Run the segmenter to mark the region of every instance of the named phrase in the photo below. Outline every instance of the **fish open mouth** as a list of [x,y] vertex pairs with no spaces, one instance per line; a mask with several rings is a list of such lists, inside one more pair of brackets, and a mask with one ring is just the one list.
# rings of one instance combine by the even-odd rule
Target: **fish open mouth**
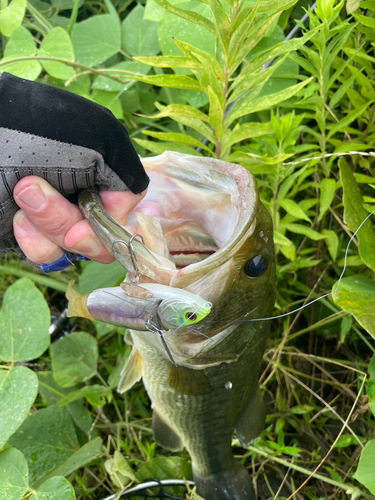
[[249,226],[254,216],[257,205],[257,192],[250,173],[240,167],[217,160],[190,156],[172,152],[166,152],[157,157],[142,159],[143,164],[151,180],[147,195],[130,215],[126,227],[132,234],[139,234],[143,236],[147,247],[160,256],[168,258],[179,269],[198,264],[220,253],[220,250],[228,251],[230,246],[237,240],[245,226]]

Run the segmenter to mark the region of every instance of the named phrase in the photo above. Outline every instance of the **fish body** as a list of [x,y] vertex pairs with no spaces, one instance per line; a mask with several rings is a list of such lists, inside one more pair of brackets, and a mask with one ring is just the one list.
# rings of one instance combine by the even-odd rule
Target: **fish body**
[[[242,446],[248,446],[262,431],[264,423],[264,408],[258,385],[259,370],[269,330],[269,321],[250,321],[272,316],[275,292],[275,264],[272,221],[268,211],[260,204],[255,181],[251,174],[241,167],[216,160],[167,152],[158,157],[143,160],[144,166],[152,181],[145,200],[129,218],[129,234],[141,233],[151,250],[157,245],[167,248],[164,255],[174,260],[175,268],[166,267],[160,272],[152,265],[148,268],[144,259],[142,279],[151,280],[158,274],[158,280],[166,285],[184,289],[212,304],[212,312],[196,324],[183,326],[172,335],[165,338],[177,366],[172,363],[155,339],[135,330],[131,331],[133,348],[122,374],[121,392],[130,388],[134,382],[142,377],[153,407],[153,430],[155,439],[161,446],[173,451],[186,447],[192,458],[193,473],[198,493],[206,500],[250,500],[254,498],[251,479],[246,469],[233,458],[230,443],[235,429]],[[150,223],[147,218],[158,219],[158,224]]]

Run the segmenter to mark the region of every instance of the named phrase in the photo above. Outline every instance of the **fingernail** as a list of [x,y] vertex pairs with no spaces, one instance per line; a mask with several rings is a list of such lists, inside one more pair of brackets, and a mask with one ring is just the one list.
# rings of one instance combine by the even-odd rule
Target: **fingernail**
[[73,249],[75,253],[82,254],[94,257],[99,254],[101,250],[102,250],[101,245],[95,238],[90,235],[88,235],[77,244],[74,245],[74,249]]
[[34,184],[34,185],[28,187],[21,191],[15,198],[20,200],[24,203],[29,207],[35,210],[41,210],[46,204],[46,197],[41,189],[38,185]]
[[36,228],[35,227],[24,214],[20,213],[22,214],[16,214],[14,221],[15,224],[23,231],[28,234],[32,234],[36,232]]

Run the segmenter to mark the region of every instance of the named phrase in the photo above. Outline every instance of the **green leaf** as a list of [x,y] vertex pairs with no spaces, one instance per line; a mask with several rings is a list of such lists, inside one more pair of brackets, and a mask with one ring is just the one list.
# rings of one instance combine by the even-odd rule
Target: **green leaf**
[[174,151],[182,153],[191,155],[200,156],[200,154],[194,149],[186,145],[182,144],[168,142],[164,142],[160,143],[134,138],[133,140],[138,144],[153,153],[157,154],[161,154],[167,151]]
[[346,3],[346,10],[348,14],[352,14],[354,12],[359,8],[361,1],[362,0],[347,0]]
[[91,261],[86,264],[79,279],[78,286],[78,290],[80,294],[85,294],[93,291],[99,288],[104,288],[114,286],[119,279],[125,275],[125,270],[117,261],[110,264],[102,264]]
[[[343,187],[344,221],[351,231],[355,232],[368,215],[368,213],[363,206],[363,202],[361,194],[352,172],[349,166],[342,157],[339,161],[340,175]],[[375,234],[370,220],[367,220],[362,226],[357,235],[359,246],[358,250],[360,257],[365,264],[373,270],[375,270],[375,254],[373,250],[375,247]]]
[[[213,56],[216,54],[216,37],[201,26],[189,21],[176,16],[168,12],[163,16],[158,25],[158,36],[160,48],[163,55],[168,56],[181,56],[183,52],[175,45],[174,38],[193,45],[198,49],[204,50]],[[202,18],[208,20],[207,18],[211,15],[210,9],[206,6],[193,1],[178,5],[183,7],[188,14],[202,15]],[[175,73],[182,73],[178,69]]]
[[355,318],[362,327],[365,328],[370,335],[375,339],[375,284],[373,280],[363,275],[357,275],[342,279],[337,290],[336,291],[337,283],[333,286],[333,290],[335,290],[332,295],[334,302],[344,310],[354,315]]
[[[56,27],[51,30],[44,38],[40,46],[39,56],[55,57],[74,61],[74,52],[72,42],[69,35],[66,30],[60,27]],[[49,61],[42,61],[42,64],[46,72],[53,77],[59,79],[68,80],[76,73],[72,67],[62,63]]]
[[[159,22],[166,13],[166,10],[155,2],[155,0],[147,0],[144,12],[144,16],[143,19],[146,20],[157,22]],[[180,3],[186,3],[186,0],[169,0],[172,5],[182,4]]]
[[85,397],[92,406],[99,407],[103,406],[106,402],[106,398],[110,393],[109,389],[103,386],[97,384],[85,386],[77,391],[71,392],[65,396],[60,399],[56,404],[57,407],[62,407],[67,405],[74,401]]
[[352,326],[353,320],[353,319],[352,315],[347,315],[342,318],[340,325],[340,341],[344,344],[345,340],[347,334],[350,330]]
[[166,117],[181,116],[189,118],[194,118],[205,121],[209,121],[207,115],[196,109],[191,106],[179,104],[172,104],[167,106],[163,106],[158,103],[155,103],[156,107],[161,111],[154,115],[149,116],[141,115],[139,116],[144,116],[148,118],[152,118],[154,119]]
[[192,476],[191,465],[187,460],[180,457],[158,457],[150,460],[140,467],[136,474],[137,479],[141,482],[150,477],[157,477],[158,479],[179,478],[190,479]]
[[170,133],[156,132],[148,130],[144,130],[142,133],[149,136],[154,137],[161,140],[175,142],[201,148],[212,154],[212,151],[206,146],[202,143],[192,137],[184,134],[174,133]]
[[257,112],[268,108],[288,99],[293,96],[314,79],[311,77],[289,88],[279,92],[251,100],[248,102],[247,96],[239,99],[227,115],[225,122],[225,126],[229,126],[235,119],[248,114]]
[[114,457],[108,459],[104,462],[104,466],[107,472],[110,476],[111,480],[116,487],[123,489],[127,485],[136,480],[136,478],[133,470],[130,466],[128,462],[119,451],[116,450],[114,453]]
[[252,123],[248,122],[243,124],[237,124],[231,132],[224,138],[223,143],[223,149],[225,149],[236,143],[247,139],[259,137],[265,135],[270,135],[274,133],[274,132],[270,123]]
[[102,446],[102,440],[99,436],[87,443],[83,446],[60,465],[46,476],[43,480],[46,480],[52,477],[61,476],[65,476],[70,474],[79,468],[84,466],[100,456],[102,454],[101,450]]
[[30,484],[34,485],[61,464],[75,452],[79,449],[79,444],[71,416],[66,408],[60,408],[48,407],[29,415],[20,428],[9,440],[9,444],[22,451],[29,465],[30,477]]
[[325,238],[325,236],[320,234],[317,232],[307,227],[300,224],[292,223],[288,224],[285,224],[285,228],[294,233],[304,235],[313,240],[313,241],[317,241]]
[[287,213],[298,219],[302,219],[311,222],[310,219],[301,208],[297,203],[290,199],[284,198],[286,199],[279,200],[278,203]]
[[76,498],[74,490],[72,486],[66,478],[62,477],[54,477],[43,483],[37,490],[30,498],[30,500],[75,500]]
[[[20,27],[14,30],[7,43],[5,48],[3,62],[8,59],[19,57],[32,56],[36,55],[36,46],[31,34],[28,30],[23,27]],[[27,61],[9,64],[1,67],[0,72],[6,71],[16,76],[30,80],[36,80],[43,68],[39,62],[35,60]]]
[[2,307],[0,311],[0,360],[11,362],[26,361],[40,357],[45,352],[49,345],[50,339],[49,333],[50,315],[47,304],[41,292],[37,289],[32,281],[27,278],[21,278],[8,288],[4,295]]
[[203,68],[201,64],[190,57],[178,56],[154,56],[152,57],[135,57],[134,60],[151,66],[163,68],[179,68],[198,69]]
[[118,52],[121,48],[121,31],[120,20],[116,17],[109,14],[99,15],[91,17],[84,21],[75,24],[72,33],[72,39],[76,60],[81,63],[91,66],[95,66],[105,61]]
[[21,425],[28,415],[31,407],[35,400],[38,390],[38,380],[36,374],[28,368],[21,366],[17,366],[9,370],[0,370],[0,420],[1,424],[0,429],[0,449],[3,447],[9,438]]
[[331,230],[323,229],[322,233],[325,237],[326,242],[328,249],[329,252],[333,262],[335,262],[337,257],[338,248],[339,242],[337,234],[335,231]]
[[340,120],[334,125],[331,127],[327,136],[327,141],[338,132],[345,130],[346,127],[364,113],[367,108],[373,101],[369,101],[348,113],[345,117]]
[[354,15],[355,19],[361,23],[362,25],[375,29],[375,19],[373,18],[361,15]]
[[133,73],[146,74],[152,69],[146,66],[146,65],[139,62],[131,61],[126,61],[117,64],[112,67],[106,69],[114,71],[107,71],[109,76],[115,76],[122,79],[120,83],[103,75],[99,75],[95,80],[92,86],[93,89],[104,90],[108,92],[122,92],[130,89],[137,81],[131,77],[131,75],[123,72]]
[[[170,3],[166,0],[154,0],[158,5],[164,8],[169,12],[176,15],[185,20],[190,22],[194,25],[197,25],[203,28],[215,36],[215,29],[213,23],[205,17],[198,13],[192,10],[187,10],[188,7],[185,7],[185,5],[180,5],[180,7],[176,7]],[[162,19],[161,22],[166,18],[166,14]],[[184,27],[187,27],[186,22]],[[186,8],[179,8],[184,7]]]
[[5,37],[10,37],[14,30],[20,26],[24,17],[26,8],[26,0],[12,0],[9,6],[2,11],[0,15],[0,31]]
[[334,179],[324,178],[320,185],[320,201],[319,199],[320,207],[320,211],[319,216],[317,220],[319,223],[321,219],[322,221],[323,216],[330,206],[334,198],[336,186],[336,183]]
[[28,489],[28,466],[25,458],[19,450],[11,448],[0,453],[0,498],[6,500],[21,500]]
[[373,494],[375,494],[375,476],[374,472],[375,454],[375,439],[371,439],[365,446],[361,453],[359,461],[358,467],[353,477],[361,483]]
[[158,24],[147,20],[143,20],[144,12],[144,8],[139,3],[125,18],[122,24],[122,46],[125,52],[126,52],[132,56],[150,56],[158,54],[160,51],[157,33]]
[[134,78],[139,81],[153,85],[164,87],[179,88],[184,89],[201,91],[202,90],[198,81],[187,76],[181,75],[166,75],[156,75],[146,76],[142,77],[134,75]]
[[98,352],[98,348],[96,339],[87,333],[83,332],[74,332],[51,345],[52,369],[56,382],[63,387],[69,387],[74,385],[78,382],[83,382],[94,376],[97,370]]

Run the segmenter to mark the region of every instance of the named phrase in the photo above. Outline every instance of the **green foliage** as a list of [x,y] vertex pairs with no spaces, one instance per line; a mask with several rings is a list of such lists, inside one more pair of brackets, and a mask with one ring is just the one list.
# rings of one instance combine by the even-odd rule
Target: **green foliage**
[[[291,472],[277,498],[298,496],[297,487],[324,458],[319,470],[302,491],[304,498],[342,498],[345,491],[354,498],[373,498],[364,488],[375,495],[373,478],[375,394],[374,303],[374,235],[372,218],[362,225],[348,252],[346,274],[336,291],[349,237],[375,208],[373,161],[375,134],[374,34],[375,4],[373,0],[318,0],[316,11],[292,39],[283,40],[310,3],[303,0],[221,1],[149,0],[145,2],[48,0],[44,1],[3,0],[0,13],[1,48],[0,70],[72,91],[106,106],[125,124],[140,154],[161,153],[167,149],[240,163],[257,177],[262,202],[273,216],[278,278],[277,313],[284,314],[333,289],[333,295],[302,310],[294,319],[282,318],[273,322],[274,334],[261,379],[267,398],[267,427],[257,444],[242,453],[242,460],[267,489],[258,488],[259,498],[274,498],[287,470]],[[13,261],[1,264],[0,362],[0,497],[18,500],[25,498],[67,500],[105,497],[109,488],[118,494],[134,482],[149,478],[191,478],[190,464],[186,452],[168,456],[152,442],[149,402],[140,384],[124,397],[113,392],[130,349],[123,342],[123,331],[110,325],[81,320],[73,333],[52,345],[49,355],[49,313],[46,300],[30,280],[37,282],[54,314],[64,309],[64,292],[69,279],[75,278],[81,293],[118,284],[126,272],[117,262],[108,266],[91,262],[52,278],[33,274]],[[351,409],[353,414],[340,438],[332,445]],[[359,392],[359,408],[351,408]],[[169,491],[181,497],[181,489]],[[88,464],[94,477],[83,468]]]

